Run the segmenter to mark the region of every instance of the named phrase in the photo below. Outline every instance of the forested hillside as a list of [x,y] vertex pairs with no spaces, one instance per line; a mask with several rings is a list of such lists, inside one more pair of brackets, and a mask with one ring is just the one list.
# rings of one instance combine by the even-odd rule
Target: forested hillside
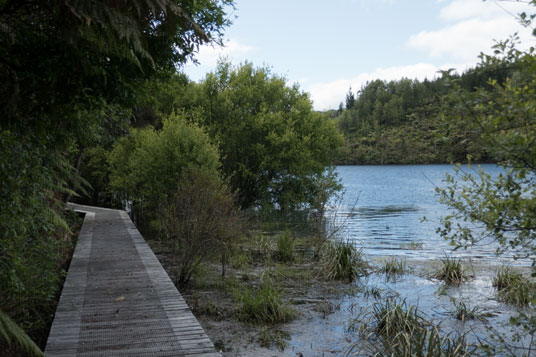
[[339,164],[410,164],[464,162],[469,153],[475,161],[486,161],[493,160],[483,148],[475,131],[461,123],[446,122],[441,116],[444,111],[460,105],[454,83],[464,90],[472,91],[479,87],[488,87],[488,80],[494,80],[501,83],[516,70],[513,65],[486,66],[481,65],[460,75],[447,73],[437,79],[420,81],[407,79],[389,82],[377,80],[368,83],[357,92],[349,90],[338,111],[330,113],[338,120],[339,128],[345,137],[345,144],[338,159]]

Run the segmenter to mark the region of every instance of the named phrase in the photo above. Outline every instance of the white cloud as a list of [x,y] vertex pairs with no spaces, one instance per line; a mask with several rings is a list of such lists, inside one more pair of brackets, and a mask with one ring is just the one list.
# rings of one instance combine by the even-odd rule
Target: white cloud
[[350,86],[352,87],[353,91],[357,91],[369,81],[379,79],[388,81],[393,80],[398,80],[404,78],[424,80],[425,78],[432,79],[439,76],[438,70],[453,68],[462,71],[466,69],[463,65],[445,65],[440,68],[434,65],[425,63],[420,63],[415,65],[380,68],[371,73],[363,73],[351,79],[341,79],[326,83],[316,83],[305,88],[311,95],[315,109],[320,110],[334,109],[338,108],[339,104],[344,101],[345,96]]
[[476,64],[480,52],[491,52],[490,48],[495,44],[495,40],[501,41],[506,39],[511,35],[518,32],[522,42],[528,46],[532,41],[531,30],[521,26],[517,20],[516,15],[532,8],[527,4],[515,2],[504,2],[473,0],[452,0],[441,9],[439,17],[445,24],[442,28],[432,31],[423,31],[410,37],[407,43],[408,47],[423,51],[433,58],[439,58],[457,61],[462,61],[468,64]]
[[234,62],[241,62],[247,59],[247,56],[257,48],[247,45],[235,40],[230,40],[225,43],[223,47],[207,45],[200,48],[198,54],[195,56],[200,65],[188,64],[184,67],[184,71],[191,79],[196,80],[202,79],[206,74],[215,68],[220,58],[228,58]]

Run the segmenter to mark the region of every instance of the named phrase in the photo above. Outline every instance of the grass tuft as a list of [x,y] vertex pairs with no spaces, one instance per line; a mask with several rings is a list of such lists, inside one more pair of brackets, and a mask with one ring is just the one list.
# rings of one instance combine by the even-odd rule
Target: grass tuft
[[403,259],[399,259],[395,257],[393,257],[388,260],[384,261],[382,266],[379,268],[379,272],[385,274],[388,279],[394,277],[398,275],[403,275],[406,271],[406,261]]
[[369,266],[364,257],[362,250],[359,250],[352,244],[339,241],[327,241],[321,248],[320,254],[321,260],[321,275],[325,277],[328,280],[348,280],[350,282],[359,277],[367,274],[367,270]]
[[532,283],[524,278],[521,274],[515,271],[510,266],[504,266],[498,270],[493,280],[493,286],[497,288],[500,301],[518,306],[528,306],[533,298],[534,300],[536,286]]
[[464,301],[458,301],[451,297],[451,301],[453,304],[453,309],[450,314],[455,318],[463,322],[467,320],[472,320],[481,317],[480,310],[478,307],[469,308]]
[[282,353],[288,345],[287,339],[288,340],[290,339],[290,335],[288,332],[280,330],[273,330],[265,326],[261,330],[258,337],[258,341],[261,346],[266,348],[270,348],[274,345],[279,349]]
[[436,357],[450,356],[454,357],[471,355],[474,351],[467,342],[464,335],[454,336],[448,335],[442,335],[438,326],[429,321],[420,313],[416,307],[408,306],[404,300],[389,299],[376,303],[363,319],[357,319],[352,323],[359,326],[358,330],[360,337],[360,341],[352,346],[344,355],[349,356],[355,355],[380,356],[419,356]]
[[239,303],[239,307],[236,312],[237,318],[241,321],[261,324],[264,323],[269,323],[271,324],[289,322],[296,318],[298,315],[297,311],[291,308],[283,302],[279,290],[269,281],[264,281],[260,288],[255,290],[248,288],[235,291],[235,300]]
[[294,239],[290,231],[286,230],[281,234],[277,237],[277,248],[275,252],[275,258],[282,262],[292,262],[294,259],[294,248],[295,244]]
[[465,272],[463,265],[460,259],[452,258],[447,256],[441,260],[442,266],[438,271],[433,274],[433,278],[438,279],[444,281],[448,285],[459,285],[464,281],[468,279],[468,277]]

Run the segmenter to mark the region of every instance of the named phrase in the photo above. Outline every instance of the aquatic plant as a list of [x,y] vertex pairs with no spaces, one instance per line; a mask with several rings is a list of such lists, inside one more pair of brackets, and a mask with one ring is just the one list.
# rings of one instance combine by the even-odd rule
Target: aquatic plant
[[477,306],[469,308],[466,303],[462,301],[458,301],[451,297],[451,301],[453,304],[453,310],[451,310],[451,315],[455,318],[463,322],[467,320],[475,319],[480,317],[480,310]]
[[288,332],[280,330],[273,330],[265,326],[261,330],[259,334],[258,339],[259,344],[263,347],[270,348],[275,344],[281,352],[286,348],[288,344],[286,341],[290,339],[290,335]]
[[446,256],[443,258],[441,260],[442,265],[440,269],[433,274],[432,277],[443,281],[448,285],[457,285],[468,279],[468,277],[465,272],[465,270],[460,259],[453,258]]
[[330,280],[345,280],[352,281],[359,277],[367,274],[367,270],[369,266],[364,257],[362,250],[357,249],[353,244],[339,241],[327,241],[321,248],[320,252],[321,270],[321,275]]
[[499,299],[504,302],[518,306],[528,306],[535,295],[534,291],[536,287],[534,284],[524,278],[520,273],[515,271],[510,266],[504,266],[497,270],[496,275],[493,280],[493,286],[497,288]]
[[518,272],[514,271],[510,266],[503,266],[498,269],[492,283],[493,287],[496,287],[498,291],[504,290],[509,288],[523,280],[522,275]]
[[295,243],[292,235],[289,230],[287,230],[277,236],[277,247],[275,253],[275,258],[280,261],[285,262],[290,262],[294,260],[294,249]]
[[242,321],[256,323],[276,323],[289,322],[297,317],[298,313],[283,302],[279,290],[268,280],[262,283],[261,287],[255,290],[250,288],[236,289],[234,294],[239,306],[236,312],[236,317]]
[[382,296],[382,290],[376,286],[371,286],[373,287],[366,286],[363,293],[365,298],[373,297],[373,298],[377,300],[381,298]]
[[387,278],[390,278],[395,276],[404,274],[406,270],[406,263],[405,259],[399,259],[395,257],[393,257],[388,260],[384,261],[382,266],[379,268],[379,272],[385,274]]
[[326,318],[326,316],[331,314],[338,310],[340,310],[340,304],[335,304],[326,299],[323,300],[318,302],[317,302],[313,308],[313,310],[323,314],[323,318]]
[[388,299],[384,301],[376,303],[364,318],[353,320],[354,326],[358,320],[360,341],[353,345],[344,355],[349,356],[357,355],[384,356],[415,356],[420,357],[467,356],[471,355],[477,349],[469,346],[464,335],[451,336],[450,334],[442,335],[438,326],[427,320],[423,314],[414,306],[408,306],[405,300]]

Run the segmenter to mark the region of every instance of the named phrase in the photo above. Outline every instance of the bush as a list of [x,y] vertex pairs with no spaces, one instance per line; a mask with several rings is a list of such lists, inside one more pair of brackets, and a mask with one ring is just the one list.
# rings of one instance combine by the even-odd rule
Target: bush
[[233,241],[241,233],[241,224],[237,210],[233,207],[233,199],[226,186],[209,172],[201,169],[190,169],[185,172],[180,180],[180,184],[172,198],[163,205],[161,210],[162,214],[161,218],[166,238],[172,246],[176,265],[178,269],[176,283],[183,286],[189,282],[193,272],[198,265],[210,255],[217,254],[222,257],[222,269],[224,269],[226,255]]
[[120,139],[110,154],[110,187],[116,197],[130,204],[135,214],[136,223],[143,225],[147,224],[151,219],[155,219],[162,202],[172,197],[186,170],[198,168],[204,169],[207,175],[218,176],[219,157],[217,149],[210,141],[206,133],[197,125],[188,123],[184,116],[173,115],[164,120],[162,129],[158,131],[151,127],[143,129],[133,129],[131,135]]

